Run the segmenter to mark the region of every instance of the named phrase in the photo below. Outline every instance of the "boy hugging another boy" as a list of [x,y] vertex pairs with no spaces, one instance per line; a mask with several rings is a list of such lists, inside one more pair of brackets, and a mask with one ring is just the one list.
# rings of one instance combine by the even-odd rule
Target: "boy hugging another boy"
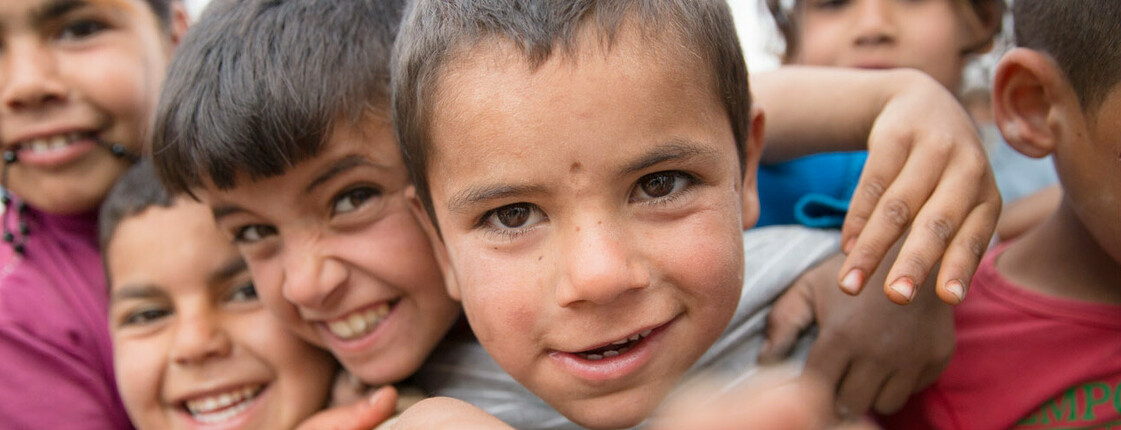
[[[416,186],[415,205],[430,232],[452,296],[461,302],[473,330],[492,357],[514,378],[574,422],[591,428],[625,428],[643,423],[692,367],[743,374],[752,366],[767,305],[800,271],[839,248],[836,235],[795,228],[742,232],[758,215],[758,204],[741,205],[741,198],[755,200],[754,178],[762,141],[763,116],[751,106],[746,69],[727,6],[721,1],[553,2],[519,6],[508,2],[463,2],[419,1],[401,26],[394,67],[394,111],[399,143]],[[431,419],[452,409],[421,407],[415,414]]]
[[958,333],[955,356],[940,379],[887,424],[895,428],[986,429],[1021,428],[1114,428],[1121,425],[1121,179],[1121,4],[1113,0],[1058,2],[1045,0],[1018,0],[1012,5],[1017,47],[1004,56],[997,67],[993,91],[995,120],[1009,144],[1026,155],[1040,157],[1052,154],[1065,197],[1053,217],[1013,242],[1000,245],[987,255],[972,283],[972,297],[954,310]]

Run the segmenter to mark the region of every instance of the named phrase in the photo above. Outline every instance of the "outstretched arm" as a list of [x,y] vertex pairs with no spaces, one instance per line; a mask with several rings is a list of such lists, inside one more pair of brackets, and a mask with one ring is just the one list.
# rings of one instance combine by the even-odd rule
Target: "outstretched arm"
[[977,133],[967,113],[947,90],[920,71],[901,69],[878,71],[825,68],[788,67],[752,76],[753,96],[768,114],[763,162],[775,162],[818,152],[868,149],[869,155],[842,229],[843,251],[848,255],[838,274],[838,283],[848,294],[857,294],[894,244],[906,234],[902,248],[884,282],[884,292],[894,303],[907,304],[940,260],[936,290],[942,301],[959,304],[994,230],[1001,204],[993,176]]

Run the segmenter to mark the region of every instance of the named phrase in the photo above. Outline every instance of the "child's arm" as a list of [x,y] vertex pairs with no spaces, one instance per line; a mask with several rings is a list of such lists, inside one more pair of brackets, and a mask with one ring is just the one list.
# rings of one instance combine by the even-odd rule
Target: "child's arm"
[[842,244],[847,258],[840,271],[838,283],[850,294],[857,294],[888,251],[908,228],[912,229],[884,284],[884,291],[895,303],[909,303],[918,285],[924,281],[940,259],[942,263],[937,279],[937,294],[944,302],[958,304],[992,235],[1000,210],[1000,200],[987,158],[969,116],[952,95],[929,76],[914,70],[867,71],[844,69],[791,67],[752,76],[752,93],[768,115],[764,162],[773,162],[817,152],[868,149],[869,156],[843,225]]

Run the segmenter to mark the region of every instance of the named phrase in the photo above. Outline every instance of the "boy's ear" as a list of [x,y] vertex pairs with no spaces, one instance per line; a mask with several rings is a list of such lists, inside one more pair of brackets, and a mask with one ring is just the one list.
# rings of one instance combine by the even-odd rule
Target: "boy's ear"
[[190,17],[183,0],[178,1],[173,1],[169,2],[170,12],[169,28],[172,47],[177,47],[190,26]]
[[754,103],[750,113],[751,122],[749,135],[745,144],[746,154],[744,169],[744,175],[741,193],[742,203],[742,220],[744,231],[754,226],[760,215],[760,206],[757,187],[757,178],[759,162],[763,148],[765,132],[765,115],[762,108]]
[[1063,91],[1070,91],[1063,74],[1049,57],[1036,51],[1024,48],[1015,48],[1004,55],[998,64],[994,75],[992,105],[995,122],[1008,144],[1025,155],[1036,158],[1044,157],[1054,151],[1057,138],[1057,131],[1052,124],[1061,99],[1067,96]]
[[446,248],[433,222],[417,196],[415,186],[410,186],[404,191],[411,212],[427,236],[437,263],[443,275],[445,286],[450,297],[459,302],[461,297],[453,266],[450,263]]

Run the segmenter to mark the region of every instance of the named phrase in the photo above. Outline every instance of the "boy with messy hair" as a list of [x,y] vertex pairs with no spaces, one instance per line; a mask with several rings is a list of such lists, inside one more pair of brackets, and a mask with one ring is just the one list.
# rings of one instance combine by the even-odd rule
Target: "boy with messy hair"
[[114,182],[138,156],[172,49],[187,28],[187,14],[180,0],[25,0],[0,2],[0,192],[2,241],[0,245],[0,418],[6,428],[73,428],[126,429],[131,427],[114,385],[110,340],[106,324],[106,291],[97,244],[97,208]]
[[1121,160],[1121,3],[1111,0],[1060,2],[1045,0],[1015,0],[1013,7],[1016,48],[1005,54],[997,65],[993,89],[994,117],[1009,145],[1031,158],[1052,155],[1064,194],[1059,208],[1049,219],[1010,243],[1001,244],[987,254],[973,282],[971,299],[955,309],[955,321],[958,332],[955,354],[947,370],[933,386],[913,399],[903,413],[886,422],[892,428],[986,429],[1113,428],[1121,424],[1121,292]]
[[[495,360],[519,382],[577,424],[594,428],[621,428],[641,424],[692,368],[737,376],[750,372],[768,304],[795,275],[839,246],[827,233],[795,228],[742,232],[759,215],[753,179],[762,147],[763,116],[751,103],[745,67],[726,3],[715,1],[574,2],[552,3],[419,1],[405,18],[395,51],[393,106],[398,139],[415,185],[414,207],[430,232],[451,295],[460,301],[477,338]],[[454,411],[441,400],[413,410],[412,417],[433,421]],[[849,114],[868,115],[869,106],[855,101]]]

